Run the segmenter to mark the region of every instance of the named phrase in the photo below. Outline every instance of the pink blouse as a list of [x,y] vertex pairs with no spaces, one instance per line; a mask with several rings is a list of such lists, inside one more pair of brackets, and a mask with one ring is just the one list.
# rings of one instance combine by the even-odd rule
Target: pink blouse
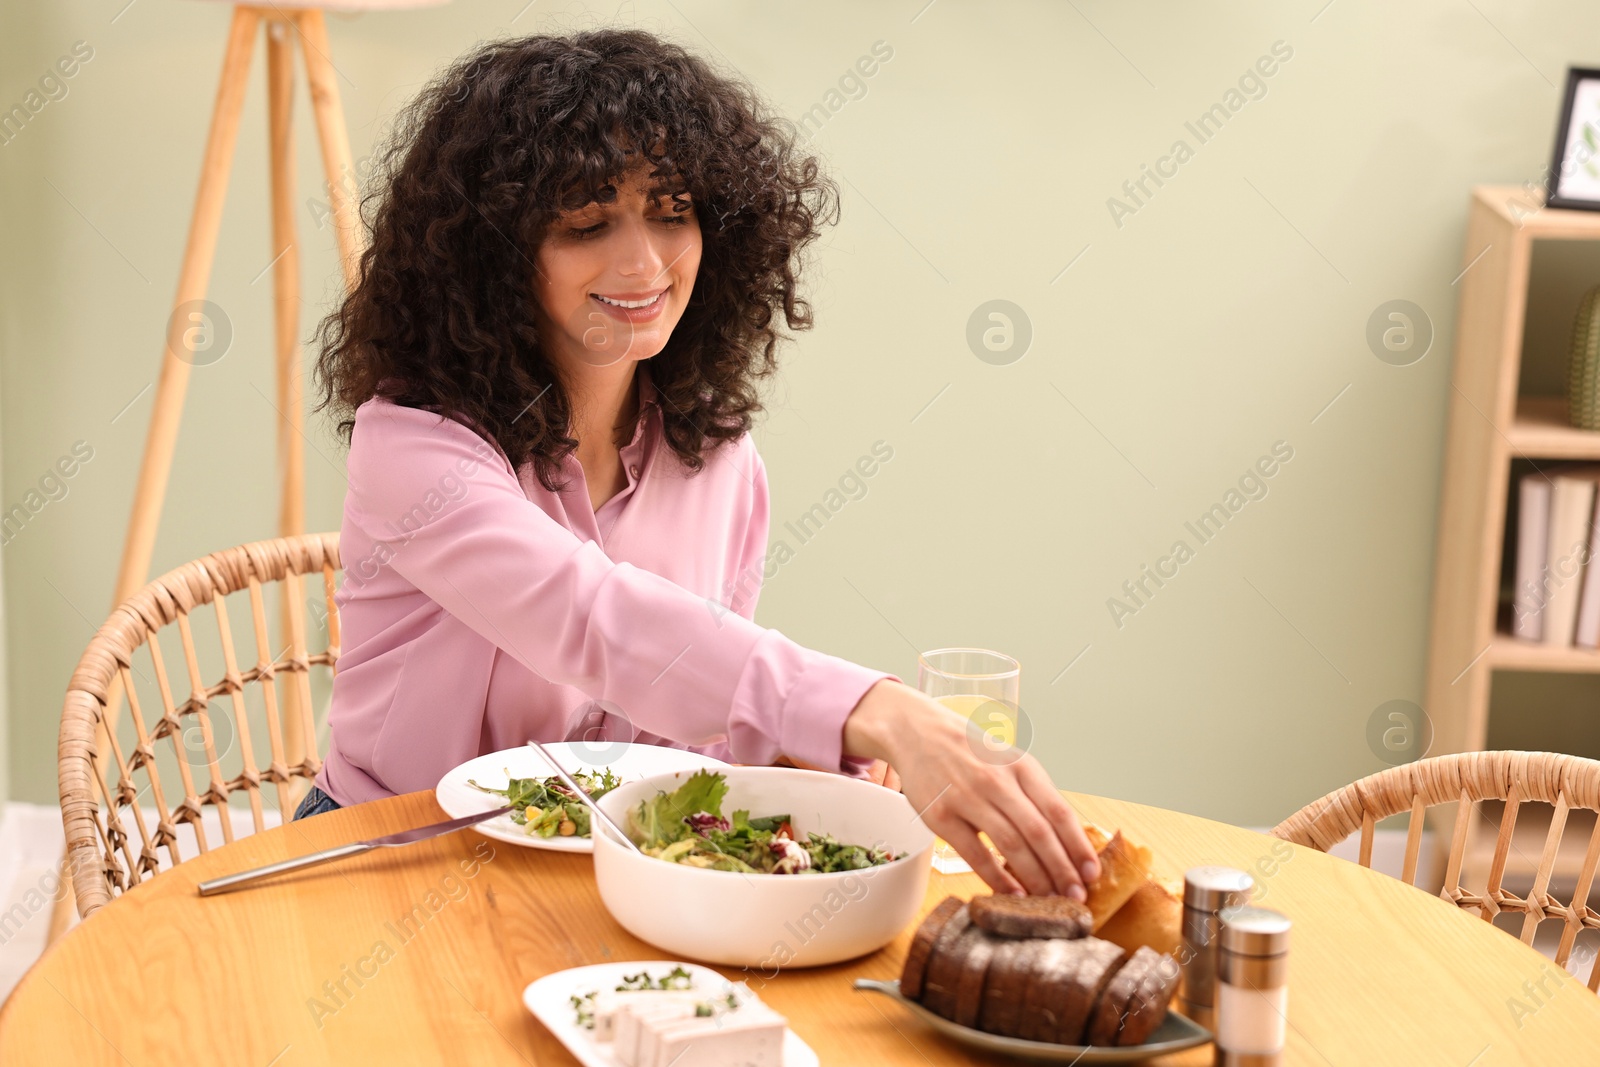
[[342,806],[434,787],[447,770],[480,754],[523,745],[528,739],[642,742],[682,748],[743,764],[770,764],[780,756],[864,778],[872,761],[842,755],[842,724],[869,687],[890,674],[807,648],[753,621],[770,528],[766,470],[749,433],[707,454],[707,466],[692,476],[663,441],[660,402],[644,362],[637,371],[643,420],[621,455],[629,483],[595,513],[576,456],[563,460],[570,488],[555,494],[541,487],[530,463],[515,471],[499,446],[459,421],[373,397],[356,411],[341,534],[344,581],[335,598],[344,631],[329,713],[331,748],[315,783]]

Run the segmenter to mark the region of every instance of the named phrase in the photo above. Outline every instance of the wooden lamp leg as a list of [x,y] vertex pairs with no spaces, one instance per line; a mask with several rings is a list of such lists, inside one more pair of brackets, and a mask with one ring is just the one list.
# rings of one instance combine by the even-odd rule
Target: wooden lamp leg
[[[291,22],[274,18],[267,27],[267,52],[272,225],[274,258],[274,310],[277,418],[277,459],[281,484],[278,535],[295,536],[305,532],[303,399],[298,333],[300,321],[300,277],[294,209],[295,189],[295,153],[292,130],[294,60]],[[291,677],[287,685],[272,684],[279,689],[284,762],[291,772],[303,763],[307,742],[301,730],[300,689]],[[289,615],[304,608],[292,601],[287,583],[281,590],[282,638],[286,644],[291,630]],[[298,802],[300,790],[292,787],[290,795]],[[290,785],[298,787],[301,780],[294,777]],[[293,811],[282,813],[286,821]]]
[[355,199],[357,184],[343,111],[339,96],[336,73],[332,66],[324,17],[321,9],[306,9],[290,16],[298,21],[303,36],[302,45],[314,115],[317,124],[326,179],[330,189],[330,202],[347,290],[352,292],[359,282],[359,261],[362,250]]
[[[245,6],[235,8],[175,302],[174,313],[186,303],[205,299],[216,246],[259,14]],[[148,579],[148,570],[165,495],[191,364],[173,353],[169,342],[163,348],[155,401],[112,608],[137,591]],[[114,724],[116,707],[107,710]]]

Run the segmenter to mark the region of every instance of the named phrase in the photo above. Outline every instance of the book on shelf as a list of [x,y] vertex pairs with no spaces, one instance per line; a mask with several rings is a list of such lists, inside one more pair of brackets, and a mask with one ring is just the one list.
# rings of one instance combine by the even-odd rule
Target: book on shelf
[[1591,519],[1589,535],[1589,562],[1584,569],[1574,644],[1591,649],[1600,646],[1600,566],[1592,565],[1595,552],[1600,549],[1600,489],[1597,489],[1597,497]]
[[1600,465],[1565,464],[1526,474],[1518,481],[1518,516],[1512,620],[1513,636],[1557,647],[1597,647],[1600,643],[1600,566],[1589,565],[1600,545]]
[[1512,631],[1516,637],[1536,641],[1542,638],[1542,608],[1545,598],[1542,579],[1545,569],[1549,522],[1551,481],[1542,473],[1536,471],[1523,476],[1518,484],[1518,499],[1517,546]]
[[1592,524],[1596,481],[1600,474],[1591,467],[1559,471],[1552,477],[1548,547],[1546,554],[1546,575],[1549,581],[1549,592],[1543,608],[1542,641],[1545,645],[1571,646],[1575,635],[1584,566],[1590,554],[1589,536]]

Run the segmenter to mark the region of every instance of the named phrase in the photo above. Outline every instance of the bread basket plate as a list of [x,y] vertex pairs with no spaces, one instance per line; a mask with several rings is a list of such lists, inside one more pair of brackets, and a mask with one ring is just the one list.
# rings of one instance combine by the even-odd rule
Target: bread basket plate
[[[593,773],[609,768],[623,783],[659,774],[701,769],[723,770],[730,766],[723,761],[682,749],[638,743],[614,742],[599,743],[561,742],[544,745],[565,771]],[[536,749],[524,746],[475,757],[447,772],[434,789],[438,804],[452,819],[488,811],[504,805],[504,798],[482,791],[468,784],[469,778],[491,788],[506,788],[508,778],[551,777],[555,773]],[[530,834],[507,814],[474,825],[471,829],[496,840],[531,848],[558,851],[593,853],[591,837],[542,837]]]
[[1188,1018],[1170,1009],[1163,1021],[1145,1043],[1121,1047],[1071,1045],[1020,1039],[993,1034],[958,1024],[939,1015],[901,994],[898,980],[885,981],[859,978],[854,981],[854,989],[881,993],[899,1002],[929,1025],[953,1039],[972,1047],[1034,1061],[1097,1064],[1139,1062],[1160,1054],[1183,1050],[1210,1042],[1214,1035]]
[[[523,1003],[566,1047],[584,1067],[622,1067],[611,1042],[597,1041],[592,1031],[578,1024],[570,997],[598,989],[615,988],[625,977],[644,971],[655,976],[680,966],[691,974],[692,988],[718,989],[726,986],[727,979],[714,969],[690,962],[652,960],[616,962],[571,968],[547,974],[528,985],[523,992]],[[819,1059],[815,1051],[790,1028],[785,1030],[781,1067],[819,1067]]]

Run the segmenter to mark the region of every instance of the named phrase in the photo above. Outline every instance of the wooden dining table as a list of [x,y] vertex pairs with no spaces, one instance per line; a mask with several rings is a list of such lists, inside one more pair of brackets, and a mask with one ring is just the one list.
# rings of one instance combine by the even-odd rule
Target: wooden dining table
[[[521,1002],[525,986],[552,971],[596,963],[674,958],[625,932],[608,914],[597,893],[590,856],[520,847],[465,830],[402,848],[377,850],[221,895],[199,896],[200,881],[334,846],[446,819],[430,790],[358,805],[257,833],[168,869],[115,898],[50,947],[0,1009],[0,1064],[237,1065],[280,1067],[320,1064],[570,1065],[579,1062]],[[1084,817],[1151,847],[1159,875],[1179,877],[1188,866],[1225,863],[1253,873],[1259,901],[1292,918],[1286,1063],[1342,1067],[1591,1063],[1600,1061],[1600,999],[1564,970],[1511,935],[1433,895],[1352,863],[1231,825],[1125,801],[1063,792]],[[915,923],[888,945],[853,962],[763,975],[758,992],[827,1065],[933,1065],[1018,1063],[954,1043],[882,995],[853,989],[853,978],[897,978]],[[931,874],[923,911],[951,894],[965,897],[988,891],[976,874]],[[1212,1064],[1208,1045],[1149,1061],[1169,1067]]]

